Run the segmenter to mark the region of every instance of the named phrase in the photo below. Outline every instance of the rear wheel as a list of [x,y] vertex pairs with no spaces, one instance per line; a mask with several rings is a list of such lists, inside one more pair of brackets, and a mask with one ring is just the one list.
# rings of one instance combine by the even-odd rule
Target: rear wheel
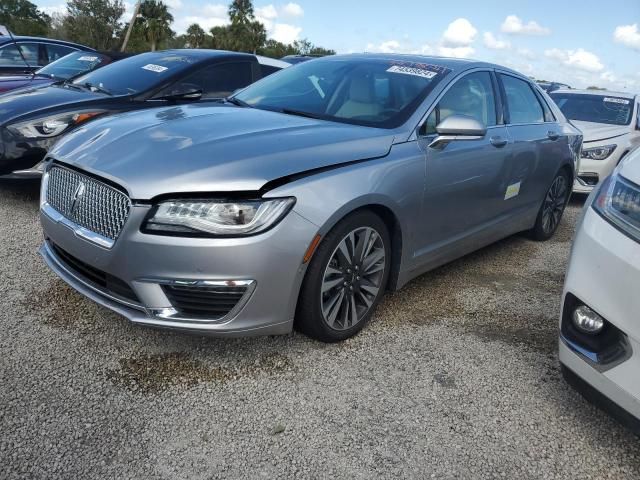
[[335,342],[351,337],[363,328],[383,294],[386,286],[390,263],[390,239],[385,225],[379,217],[368,211],[361,211],[348,216],[335,226],[324,239],[312,259],[307,271],[299,299],[296,317],[296,325],[299,330],[313,338],[326,342]]
[[540,241],[545,241],[551,238],[558,228],[571,193],[571,187],[569,175],[565,170],[561,170],[554,179],[546,195],[537,217],[534,227],[530,232],[530,236],[534,239]]

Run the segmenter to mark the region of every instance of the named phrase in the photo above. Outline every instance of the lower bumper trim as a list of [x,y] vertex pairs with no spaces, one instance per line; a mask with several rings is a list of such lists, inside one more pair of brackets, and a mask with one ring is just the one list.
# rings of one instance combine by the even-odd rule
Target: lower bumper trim
[[588,401],[611,416],[637,436],[640,437],[640,419],[636,417],[600,392],[580,377],[561,362],[560,367],[565,381],[583,396]]

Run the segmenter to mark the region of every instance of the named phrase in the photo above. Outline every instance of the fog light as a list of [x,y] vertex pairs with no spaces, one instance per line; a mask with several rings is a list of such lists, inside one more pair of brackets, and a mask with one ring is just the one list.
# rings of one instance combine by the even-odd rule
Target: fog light
[[573,324],[581,332],[594,335],[598,333],[604,328],[604,319],[591,309],[585,305],[581,305],[576,308],[573,313]]

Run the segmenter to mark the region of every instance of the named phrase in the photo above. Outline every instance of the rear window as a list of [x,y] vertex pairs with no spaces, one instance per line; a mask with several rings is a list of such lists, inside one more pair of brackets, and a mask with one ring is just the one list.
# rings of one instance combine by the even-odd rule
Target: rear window
[[633,106],[632,100],[625,98],[608,95],[582,94],[551,93],[550,95],[566,117],[572,120],[614,125],[628,125],[631,121]]

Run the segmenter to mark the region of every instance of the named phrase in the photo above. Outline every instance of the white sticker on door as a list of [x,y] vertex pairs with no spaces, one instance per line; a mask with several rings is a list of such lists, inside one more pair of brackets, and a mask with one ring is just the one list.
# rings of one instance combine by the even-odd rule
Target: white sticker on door
[[168,67],[161,66],[153,64],[148,64],[140,68],[158,73],[164,72],[164,71],[168,70]]
[[504,200],[506,200],[510,199],[519,195],[520,190],[521,182],[517,182],[517,183],[509,185],[506,190]]

